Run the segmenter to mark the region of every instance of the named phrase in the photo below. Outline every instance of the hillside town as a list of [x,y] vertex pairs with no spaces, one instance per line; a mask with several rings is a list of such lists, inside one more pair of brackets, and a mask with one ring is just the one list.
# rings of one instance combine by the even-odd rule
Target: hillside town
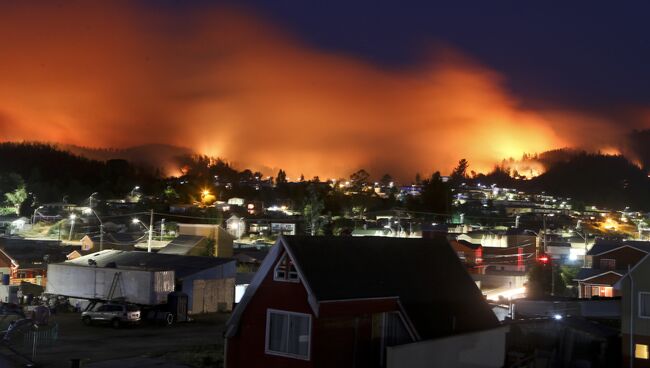
[[650,48],[648,26],[649,2],[409,1],[171,0],[81,1],[0,0],[0,368],[650,368]]
[[[201,324],[201,316],[217,316],[224,339],[209,361],[230,367],[303,365],[389,367],[471,366],[500,367],[576,366],[607,366],[632,359],[640,364],[649,357],[650,331],[645,331],[645,295],[650,292],[643,272],[650,272],[648,213],[578,204],[570,198],[522,191],[441,176],[431,179],[449,188],[449,209],[446,214],[412,210],[407,205],[423,196],[429,183],[400,185],[393,181],[370,182],[355,173],[350,181],[304,182],[281,181],[279,185],[308,187],[304,208],[278,198],[265,203],[256,196],[223,198],[217,192],[233,184],[217,182],[198,193],[196,202],[168,203],[136,186],[123,197],[102,199],[95,193],[80,203],[41,203],[30,216],[4,215],[1,220],[0,254],[2,275],[0,298],[6,315],[27,316],[46,307],[48,315],[37,334],[48,334],[27,350],[15,335],[29,332],[7,329],[5,345],[17,354],[14,359],[38,362],[60,342],[48,329],[57,328],[57,334],[65,336],[64,326],[56,323],[58,317],[76,315],[77,322],[89,325],[107,321],[115,328],[144,324],[164,325]],[[361,192],[378,199],[394,198],[395,207],[384,210],[353,209],[336,214],[322,212],[323,204],[308,193],[317,186],[349,200]],[[261,178],[237,184],[258,192],[263,185],[275,190],[279,184]],[[138,312],[132,321],[118,314],[97,313],[124,305]],[[427,357],[415,362],[413,356]]]

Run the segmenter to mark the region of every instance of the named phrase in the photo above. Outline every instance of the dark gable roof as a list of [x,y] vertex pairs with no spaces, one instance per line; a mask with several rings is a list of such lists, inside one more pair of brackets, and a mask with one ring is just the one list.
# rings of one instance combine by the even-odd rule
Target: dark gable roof
[[644,241],[628,241],[606,240],[598,239],[589,251],[588,251],[587,255],[598,255],[615,249],[624,246],[629,246],[647,253],[650,253],[650,242]]
[[618,275],[623,275],[627,273],[627,270],[613,270],[603,269],[585,268],[581,268],[573,280],[579,281],[583,281],[592,278],[596,276],[603,275],[612,272],[620,274]]
[[61,246],[58,241],[36,240],[32,240],[8,238],[0,238],[0,248],[10,257],[16,261],[21,269],[32,268],[46,268],[48,263],[52,263],[61,262],[67,260],[66,256],[74,249],[68,246]]
[[319,237],[285,236],[286,243],[315,297],[319,301],[398,296],[405,310],[421,337],[425,339],[497,327],[498,322],[479,290],[444,237],[429,239],[412,239],[377,237]]

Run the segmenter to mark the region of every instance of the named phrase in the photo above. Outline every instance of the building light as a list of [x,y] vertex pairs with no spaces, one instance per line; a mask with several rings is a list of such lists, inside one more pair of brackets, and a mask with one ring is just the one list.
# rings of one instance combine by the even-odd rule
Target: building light
[[649,359],[649,352],[648,345],[644,344],[635,344],[635,358],[640,359],[645,359],[645,360]]
[[556,320],[562,320],[563,316],[562,318],[562,315],[558,314],[554,314],[553,318]]

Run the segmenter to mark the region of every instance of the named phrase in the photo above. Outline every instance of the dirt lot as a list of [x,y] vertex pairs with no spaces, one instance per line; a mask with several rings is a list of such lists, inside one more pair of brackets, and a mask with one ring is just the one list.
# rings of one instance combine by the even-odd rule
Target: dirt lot
[[[143,357],[156,357],[197,367],[221,367],[223,356],[223,333],[228,314],[197,315],[193,322],[176,324],[170,327],[151,324],[116,329],[106,326],[85,326],[81,323],[79,314],[59,314],[53,317],[59,325],[59,336],[52,346],[38,348],[35,360],[40,366],[47,368],[70,367],[70,358],[81,358],[84,365],[91,363],[120,358]],[[4,356],[12,355],[3,347],[0,352]]]

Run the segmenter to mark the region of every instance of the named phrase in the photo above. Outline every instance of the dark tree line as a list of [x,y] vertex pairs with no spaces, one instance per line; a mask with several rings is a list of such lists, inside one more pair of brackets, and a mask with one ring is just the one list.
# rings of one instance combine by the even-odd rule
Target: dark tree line
[[161,184],[159,172],[135,166],[124,160],[109,160],[105,162],[87,159],[56,148],[50,145],[37,143],[0,143],[0,179],[0,189],[4,193],[15,190],[15,178],[20,178],[29,196],[27,201],[34,204],[50,202],[59,202],[65,199],[75,203],[81,201],[97,191],[102,197],[107,198],[124,195],[137,185],[152,191],[159,189]]

